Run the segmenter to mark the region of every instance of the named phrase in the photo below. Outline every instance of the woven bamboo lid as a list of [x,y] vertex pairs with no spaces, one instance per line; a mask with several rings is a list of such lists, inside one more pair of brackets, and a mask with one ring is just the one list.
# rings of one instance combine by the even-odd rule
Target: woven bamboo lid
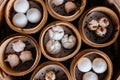
[[[10,28],[17,32],[27,34],[32,34],[38,32],[45,24],[47,20],[48,16],[47,10],[43,0],[28,0],[33,2],[34,3],[30,6],[37,7],[35,6],[39,7],[38,6],[44,11],[40,11],[42,12],[42,18],[39,23],[31,24],[33,23],[29,23],[28,22],[27,27],[30,27],[32,24],[32,28],[20,28],[14,25],[13,24],[10,18],[11,16],[11,12],[13,8],[13,5],[16,0],[10,0],[7,5],[6,10],[5,16],[7,24],[8,24]],[[37,4],[34,4],[35,3]]]
[[[39,46],[36,41],[35,39],[28,35],[18,34],[14,34],[16,35],[12,35],[7,38],[1,42],[0,49],[1,52],[0,57],[0,66],[4,72],[5,72],[10,75],[15,76],[23,76],[29,73],[35,69],[35,68],[38,64],[40,60],[41,56],[41,55],[40,51]],[[7,56],[11,53],[13,52],[13,53],[17,55],[18,55],[19,58],[19,53],[14,52],[13,51],[12,46],[11,48],[11,44],[15,41],[15,42],[17,41],[20,40],[24,41],[24,42],[27,46],[26,45],[25,50],[29,50],[32,51],[32,58],[34,58],[30,61],[22,62],[20,61],[18,65],[16,67],[12,68],[11,69],[10,65],[6,62],[5,61],[6,56]]]
[[[79,33],[75,26],[68,22],[60,21],[57,21],[53,22],[46,26],[42,31],[39,38],[39,44],[42,52],[44,56],[50,60],[57,61],[63,61],[67,60],[71,58],[75,55],[76,55],[79,50],[81,46],[81,38]],[[47,42],[49,39],[50,41],[48,30],[57,25],[61,25],[66,27],[62,28],[67,31],[64,31],[69,34],[71,34],[71,31],[73,35],[77,37],[76,38],[77,41],[75,46],[74,49],[70,49],[65,51],[65,50],[63,47],[61,51],[62,52],[60,52],[56,55],[52,55],[48,53],[45,46],[46,46],[46,43],[44,42]],[[46,41],[45,39],[46,39],[48,40],[47,41]],[[69,29],[69,31],[66,30]],[[48,34],[48,36],[44,36],[47,35]],[[73,51],[68,51],[71,50]]]
[[[112,76],[113,70],[112,62],[111,61],[109,57],[103,52],[99,50],[95,49],[87,49],[82,51],[77,55],[75,56],[71,64],[70,68],[70,72],[72,76],[72,78],[73,80],[77,80],[78,78],[81,79],[82,77],[84,73],[83,73],[78,70],[75,68],[77,68],[77,64],[78,60],[79,60],[84,57],[86,57],[90,59],[91,60],[99,57],[104,59],[106,61],[107,65],[107,71],[105,73],[101,73],[104,75],[98,74],[99,79],[102,80],[110,80]],[[81,73],[82,73],[82,75],[81,77]]]
[[35,71],[33,73],[30,80],[44,80],[45,78],[45,74],[50,71],[54,71],[56,76],[56,79],[61,80],[72,80],[72,79],[68,70],[64,65],[58,62],[57,62],[47,61],[49,62],[45,62],[41,64],[41,65],[37,67]]
[[[110,9],[106,7],[97,7],[90,9],[83,14],[79,22],[79,30],[83,41],[88,45],[94,47],[99,47],[97,48],[101,47],[105,47],[110,45],[115,42],[118,37],[119,33],[119,21],[118,17],[115,13],[115,12]],[[87,30],[87,27],[85,26],[87,21],[91,20],[89,19],[95,19],[100,18],[102,17],[108,17],[110,21],[110,26],[112,27],[107,28],[108,32],[107,32],[105,37],[103,38],[97,39],[99,38],[94,39],[94,38],[90,36],[91,32],[84,31]],[[99,43],[100,41],[101,39],[101,43]],[[98,41],[98,43],[95,42]],[[111,29],[112,28],[114,29]]]
[[[80,6],[77,11],[73,14],[69,16],[64,16],[60,14],[59,15],[56,11],[55,12],[51,6],[52,5],[54,4],[51,4],[52,0],[45,0],[47,9],[48,9],[48,11],[52,17],[53,17],[59,20],[68,21],[72,21],[79,17],[81,15],[85,8],[86,4],[87,1],[85,0],[80,0]],[[57,8],[59,7],[58,5]],[[62,6],[61,8],[63,8]],[[76,0],[76,1],[77,1],[78,0]],[[66,2],[66,1],[65,0],[65,2]],[[63,4],[64,6],[64,3]],[[77,4],[78,4],[78,3],[77,2]]]

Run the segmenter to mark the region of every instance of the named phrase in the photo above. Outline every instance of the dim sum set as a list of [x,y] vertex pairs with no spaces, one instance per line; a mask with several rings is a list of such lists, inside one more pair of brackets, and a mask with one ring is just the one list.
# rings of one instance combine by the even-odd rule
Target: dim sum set
[[25,0],[16,0],[14,3],[14,9],[16,12],[17,13],[13,16],[12,20],[13,24],[17,27],[23,28],[27,26],[26,25],[28,24],[28,20],[30,23],[38,23],[42,18],[42,13],[39,9],[35,8],[30,8],[30,6],[29,1]]
[[88,10],[84,13],[80,19],[79,24],[79,29],[81,36],[81,37],[83,41],[84,42],[88,45],[97,48],[95,47],[99,48],[106,47],[112,44],[117,40],[119,33],[119,19],[116,13],[112,10],[106,7],[100,6],[102,7],[98,7],[92,8]]
[[72,80],[72,79],[68,70],[64,65],[58,62],[49,61],[47,62],[42,63],[40,66],[39,65],[32,75],[30,80]]
[[14,77],[15,76],[23,76],[29,73],[34,70],[37,65],[38,65],[41,55],[39,48],[39,46],[36,41],[35,39],[28,35],[20,34],[13,34],[15,35],[11,35],[11,37],[6,38],[3,42],[0,47],[1,52],[0,57],[1,68],[5,73]]
[[51,16],[59,20],[66,21],[72,21],[79,17],[81,15],[85,8],[86,4],[87,1],[85,0],[45,0],[47,9]]
[[[77,10],[77,7],[75,3],[71,1],[67,1],[65,4],[65,8],[64,6],[66,13],[69,13],[73,11]],[[52,0],[52,2],[55,6],[59,6],[63,4],[65,1],[63,0]],[[73,1],[74,1],[75,0],[73,0]]]
[[34,0],[36,1],[30,0],[12,0],[11,2],[10,0],[6,6],[6,8],[5,17],[6,21],[10,28],[17,32],[25,34],[32,34],[38,32],[45,24],[47,20],[48,16],[47,10],[45,4],[43,0]]
[[[100,74],[105,72],[107,69],[107,64],[105,60],[101,58],[95,58],[92,63],[91,60],[88,58],[84,57],[80,59],[79,60],[77,64],[78,69],[82,72],[86,74],[83,75],[83,79],[81,80],[99,80],[97,74],[96,73]],[[91,70],[91,69],[94,71],[93,73]],[[94,74],[94,72],[95,72],[95,73]]]
[[70,72],[73,79],[74,80],[110,80],[111,78],[111,76],[113,72],[113,68],[112,68],[113,66],[109,57],[103,52],[96,49],[86,49],[82,51],[77,55],[76,55],[72,61],[70,68]]
[[[17,41],[16,42],[12,44],[12,47],[15,52],[15,53],[10,53],[5,61],[9,62],[9,63],[11,67],[12,68],[17,67],[15,66],[19,65],[21,59],[22,63],[24,63],[25,62],[33,59],[32,54],[32,52],[30,51],[26,51],[23,49],[27,46],[26,45],[23,41],[19,40]],[[20,56],[16,55],[19,54],[20,54]],[[15,54],[16,52],[18,54]]]
[[81,37],[78,30],[77,29],[74,25],[68,22],[64,21],[56,21],[52,22],[45,27],[41,32],[39,38],[39,44],[41,48],[41,50],[44,56],[50,60],[55,61],[63,61],[67,60],[71,58],[75,55],[76,55],[79,50],[81,47]]
[[98,21],[94,19],[89,22],[88,25],[89,30],[94,31],[95,31],[96,35],[101,37],[105,37],[104,36],[107,32],[107,28],[109,25],[109,20],[106,18],[104,17],[102,18]]
[[48,30],[50,39],[47,43],[46,46],[47,51],[51,54],[56,54],[60,52],[61,50],[61,46],[62,46],[67,49],[70,49],[74,47],[76,43],[76,37],[73,35],[66,34],[65,35],[64,30],[61,25],[56,25],[58,26],[55,26]]

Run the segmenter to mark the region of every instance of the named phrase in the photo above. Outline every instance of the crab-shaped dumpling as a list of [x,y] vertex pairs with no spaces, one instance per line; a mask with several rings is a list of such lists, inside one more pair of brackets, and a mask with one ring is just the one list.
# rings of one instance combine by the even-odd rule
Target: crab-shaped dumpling
[[5,61],[9,62],[9,63],[11,67],[12,68],[16,67],[20,62],[19,57],[15,54],[9,54],[6,60]]

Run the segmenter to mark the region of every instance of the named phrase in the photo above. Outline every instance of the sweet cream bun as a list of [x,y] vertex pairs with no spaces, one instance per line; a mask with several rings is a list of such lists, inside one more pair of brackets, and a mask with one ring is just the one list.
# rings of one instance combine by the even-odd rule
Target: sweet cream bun
[[96,73],[95,75],[95,73],[90,71],[90,72],[85,73],[83,76],[83,80],[98,80],[98,77]]
[[95,58],[93,61],[93,70],[97,73],[104,73],[107,69],[107,64],[105,60],[101,58]]
[[29,2],[26,0],[15,0],[14,5],[14,9],[16,12],[25,13],[26,13],[30,6]]
[[92,66],[91,60],[88,58],[84,57],[80,59],[79,60],[77,64],[78,69],[82,72],[87,72],[91,70]]

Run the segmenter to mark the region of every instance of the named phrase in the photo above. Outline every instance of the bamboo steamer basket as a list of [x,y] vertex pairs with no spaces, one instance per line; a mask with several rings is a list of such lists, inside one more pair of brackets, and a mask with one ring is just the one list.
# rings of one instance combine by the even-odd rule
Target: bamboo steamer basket
[[28,1],[33,1],[39,4],[41,4],[43,11],[42,15],[43,13],[43,15],[41,20],[39,24],[38,22],[38,25],[32,28],[26,29],[28,28],[20,28],[14,25],[13,24],[11,20],[10,19],[10,15],[11,17],[10,13],[12,8],[15,1],[16,0],[10,0],[7,5],[5,15],[6,21],[10,28],[17,32],[27,34],[32,34],[37,32],[44,26],[47,21],[48,15],[46,7],[43,0],[30,0]]
[[5,8],[6,7],[4,7],[8,0],[0,0],[0,23],[2,23],[3,16]]
[[[94,57],[93,54],[97,54],[98,55],[102,57],[100,58],[102,58],[106,61],[107,65],[108,68],[105,76],[104,75],[104,79],[102,77],[102,80],[112,80],[111,79],[113,71],[113,66],[111,61],[109,57],[103,52],[99,50],[95,49],[87,49],[82,51],[77,55],[76,55],[72,61],[70,68],[70,72],[72,76],[72,78],[73,80],[77,80],[76,77],[75,72],[77,75],[78,72],[79,71],[75,71],[76,66],[77,68],[77,63],[79,59],[81,59],[83,57],[88,56],[86,55],[90,56],[91,55],[94,59],[95,55]],[[77,77],[78,77],[79,76],[77,76]]]
[[[28,35],[18,34],[14,34],[16,35],[12,35],[8,37],[4,40],[1,42],[0,49],[1,52],[0,57],[0,66],[3,71],[8,74],[14,76],[23,76],[29,73],[35,69],[39,62],[41,57],[41,54],[39,46],[37,43],[37,41],[35,39]],[[34,46],[36,50],[36,53],[33,54],[36,54],[35,59],[33,63],[30,68],[29,68],[25,70],[19,71],[21,70],[18,71],[11,68],[6,64],[4,60],[4,56],[6,48],[11,41],[18,39],[21,39],[19,38],[24,38],[22,39],[26,38],[31,41],[31,42]]]
[[[84,43],[85,43],[90,46],[99,48],[104,47],[106,47],[112,44],[117,40],[119,33],[119,26],[120,28],[119,20],[118,16],[114,13],[116,12],[114,12],[110,9],[106,7],[94,7],[96,8],[92,8],[85,12],[80,19],[79,24],[79,29],[81,36],[82,39]],[[109,16],[112,21],[114,25],[113,27],[114,31],[114,35],[112,32],[110,40],[106,42],[102,43],[97,43],[93,42],[87,38],[86,34],[85,36],[84,27],[85,21],[87,17],[90,13],[92,13],[93,12],[100,12],[105,14],[105,15]]]
[[[65,74],[66,76],[68,78],[63,80],[72,80],[72,79],[68,70],[64,65],[58,62],[47,61],[49,62],[45,62],[41,64],[41,65],[37,67],[35,71],[33,73],[30,80],[40,80],[44,80],[45,74],[47,72],[53,70],[55,71],[56,75],[57,78],[63,78]],[[58,72],[57,74],[56,72],[57,70]],[[64,79],[60,79],[58,80],[62,80]],[[40,78],[41,79],[39,79],[39,78]]]
[[59,14],[53,10],[50,4],[50,1],[52,0],[45,0],[47,9],[51,16],[59,20],[66,21],[72,21],[79,17],[81,15],[85,8],[87,1],[85,0],[81,0],[81,5],[79,9],[72,15],[68,16],[64,16]]
[[[77,54],[81,47],[81,42],[82,44],[80,35],[78,31],[75,27],[75,26],[68,22],[62,21],[56,21],[54,22],[53,22],[46,26],[41,32],[39,39],[39,44],[43,55],[50,60],[55,61],[63,61],[67,60],[71,58],[75,55]],[[66,26],[71,30],[72,30],[74,34],[76,37],[77,41],[76,46],[73,52],[66,56],[61,57],[57,57],[57,58],[53,56],[49,55],[50,54],[46,51],[44,43],[44,37],[47,31],[54,26],[56,25],[65,25],[66,28]]]

